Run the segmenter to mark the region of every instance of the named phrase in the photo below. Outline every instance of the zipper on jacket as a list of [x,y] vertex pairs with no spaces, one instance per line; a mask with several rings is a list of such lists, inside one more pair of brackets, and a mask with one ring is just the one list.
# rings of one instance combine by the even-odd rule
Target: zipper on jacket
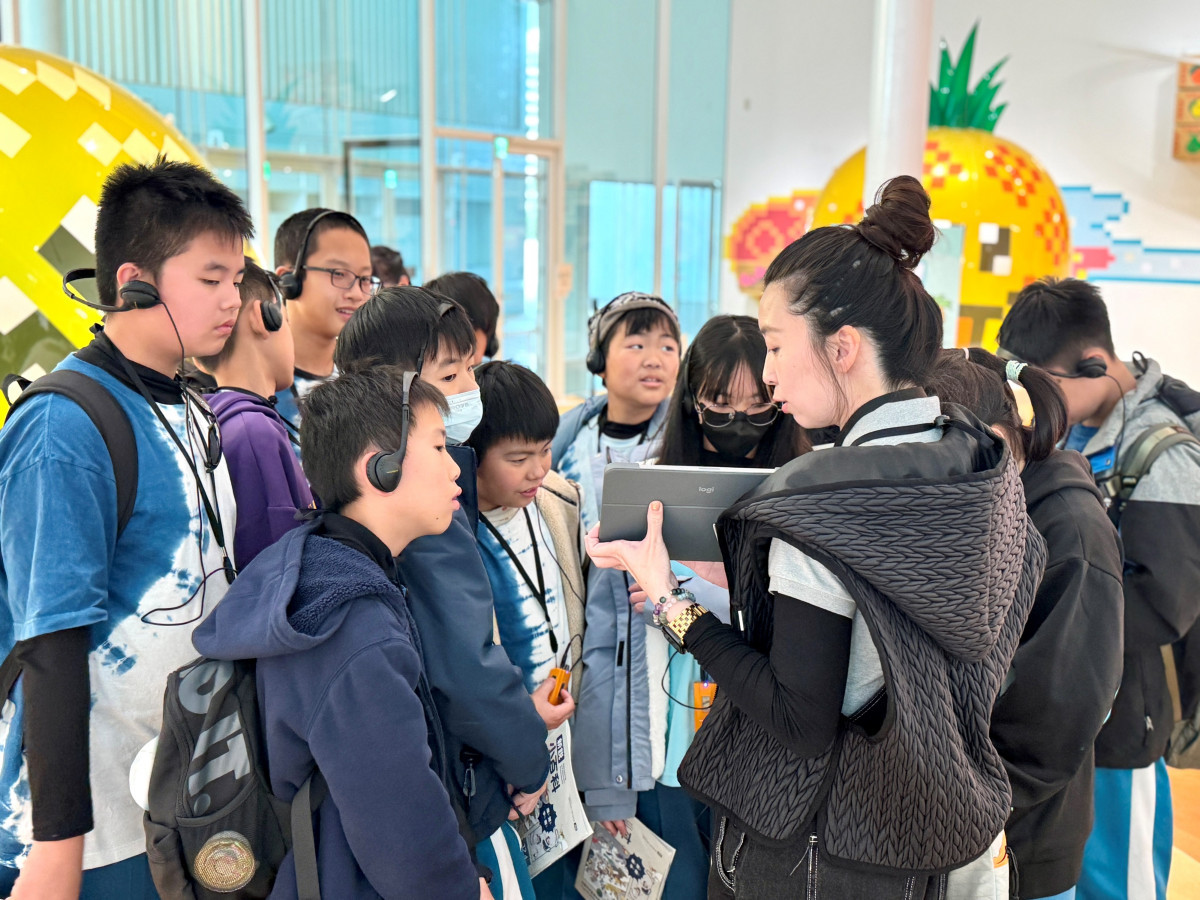
[[806,900],[817,900],[818,894],[818,857],[817,836],[814,832],[809,838],[807,883],[806,890]]
[[736,893],[736,869],[746,841],[746,834],[742,833],[737,846],[732,855],[728,869],[724,866],[724,842],[728,821],[728,817],[722,817],[719,832],[714,850],[714,856],[717,873],[723,885],[732,893]]
[[[634,790],[632,754],[633,737],[632,730],[632,659],[626,667],[626,753],[628,788]],[[632,637],[633,613],[631,608],[626,603],[627,629],[626,644],[629,648],[630,657],[632,654]],[[629,579],[626,573],[624,579],[627,590],[629,586]]]

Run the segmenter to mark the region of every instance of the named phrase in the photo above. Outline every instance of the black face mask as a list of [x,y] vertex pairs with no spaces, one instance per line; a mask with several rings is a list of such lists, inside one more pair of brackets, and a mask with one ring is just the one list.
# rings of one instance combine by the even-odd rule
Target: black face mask
[[749,421],[746,413],[740,411],[735,414],[732,423],[722,427],[714,427],[701,420],[700,426],[703,434],[719,454],[738,459],[744,458],[755,450],[770,425],[757,425]]

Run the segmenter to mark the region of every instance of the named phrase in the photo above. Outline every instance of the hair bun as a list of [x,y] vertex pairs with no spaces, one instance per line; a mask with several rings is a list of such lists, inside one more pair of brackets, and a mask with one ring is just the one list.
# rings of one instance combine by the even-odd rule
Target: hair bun
[[916,267],[925,253],[929,251],[938,235],[929,215],[931,200],[919,181],[912,176],[902,175],[892,179],[882,185],[873,204],[856,227],[858,234],[867,242],[891,256],[901,266],[910,270]]

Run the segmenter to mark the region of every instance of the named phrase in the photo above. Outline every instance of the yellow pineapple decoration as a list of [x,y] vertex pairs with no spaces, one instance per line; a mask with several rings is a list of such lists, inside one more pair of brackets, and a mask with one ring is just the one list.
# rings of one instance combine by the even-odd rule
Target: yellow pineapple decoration
[[[1067,213],[1055,183],[1028,151],[991,133],[1006,104],[991,107],[1000,83],[993,81],[1005,59],[998,62],[970,92],[968,88],[976,31],[973,27],[956,65],[951,59],[946,42],[942,40],[939,84],[931,88],[930,121],[923,161],[923,183],[932,200],[931,215],[941,229],[956,225],[963,227],[963,251],[957,345],[994,347],[1000,322],[1020,289],[1039,277],[1069,275],[1070,241]],[[813,227],[855,222],[861,220],[866,148],[861,149],[838,168],[817,199]]]

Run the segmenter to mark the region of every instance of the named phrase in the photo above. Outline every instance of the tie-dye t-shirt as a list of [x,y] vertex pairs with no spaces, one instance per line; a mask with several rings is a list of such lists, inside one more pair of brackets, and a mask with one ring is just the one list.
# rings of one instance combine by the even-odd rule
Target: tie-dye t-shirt
[[[159,733],[166,675],[197,657],[190,638],[195,624],[215,607],[227,589],[222,557],[198,497],[196,480],[173,440],[142,396],[100,369],[71,356],[60,365],[94,377],[114,395],[128,414],[138,448],[137,498],[133,514],[117,541],[116,491],[108,449],[84,411],[67,398],[49,393],[29,399],[0,431],[0,654],[7,655],[16,641],[67,629],[90,626],[90,769],[94,830],[85,837],[84,868],[97,868],[146,852],[141,810],[130,792],[130,767],[138,751]],[[22,745],[23,699],[20,681],[0,711],[0,866],[20,866],[32,838],[29,783]],[[236,528],[234,498],[224,464],[207,476],[202,442],[208,437],[207,423],[196,408],[191,443],[205,489],[215,500],[228,541]],[[189,447],[183,404],[161,404],[159,408],[185,445]]]
[[[579,647],[569,648],[569,630],[562,590],[562,579],[556,563],[549,531],[534,503],[528,509],[532,532],[521,509],[503,508],[481,513],[496,529],[509,546],[534,584],[538,585],[537,560],[540,559],[546,605],[545,610],[504,548],[481,520],[477,532],[481,553],[492,589],[500,642],[510,659],[523,673],[526,687],[531,693],[547,678],[561,658],[569,669],[572,662],[569,650],[578,653]],[[538,541],[538,551],[535,557],[533,543],[535,537]]]

